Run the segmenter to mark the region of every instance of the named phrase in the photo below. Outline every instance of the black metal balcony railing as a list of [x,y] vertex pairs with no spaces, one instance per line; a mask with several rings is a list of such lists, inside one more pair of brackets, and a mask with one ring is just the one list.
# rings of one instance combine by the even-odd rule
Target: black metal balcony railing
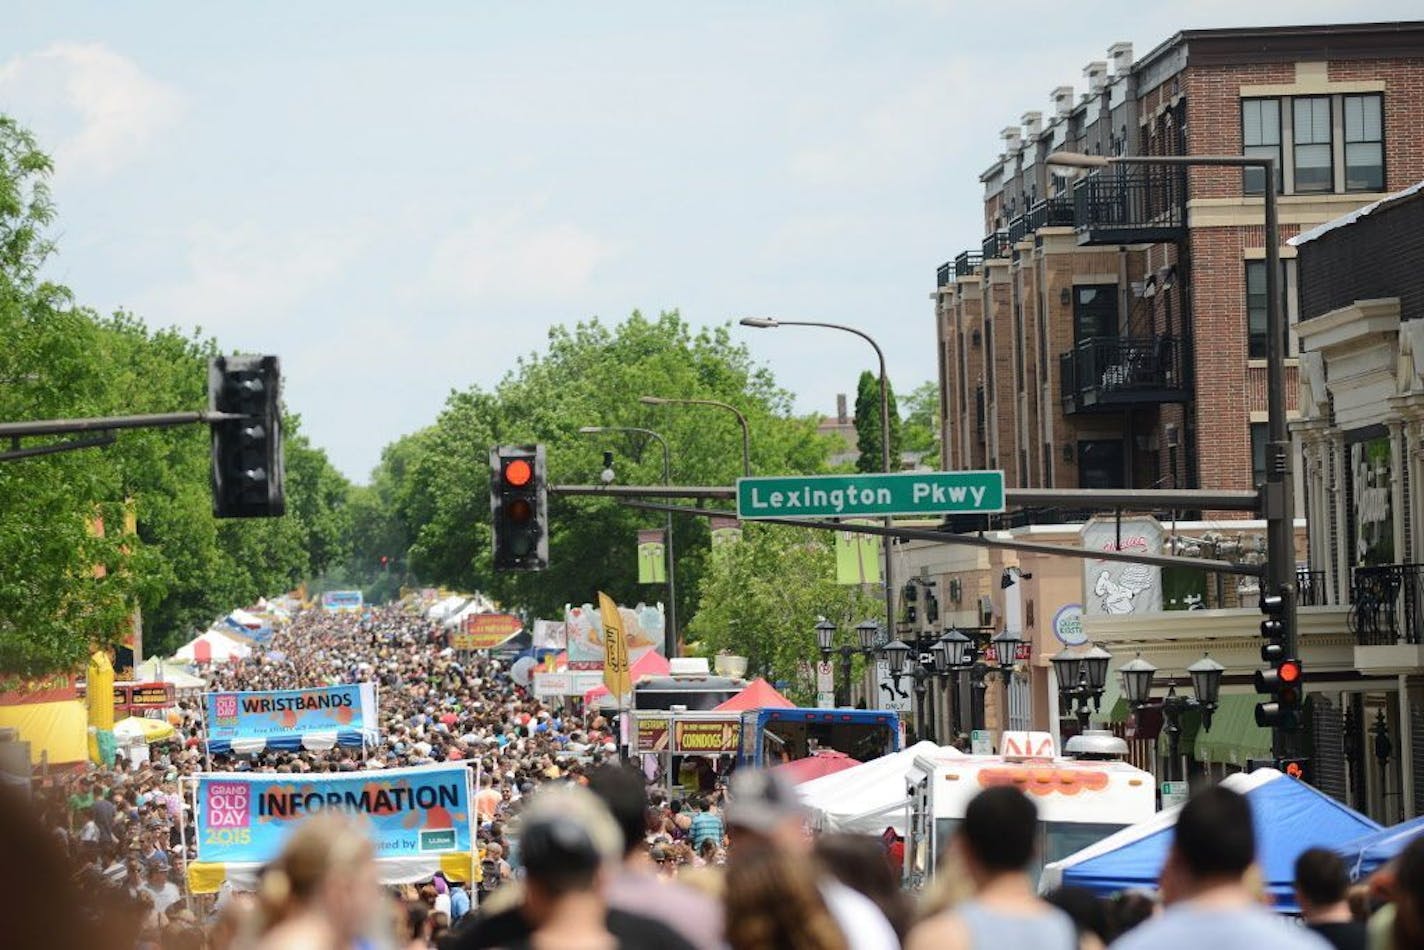
[[1349,625],[1360,646],[1387,646],[1399,643],[1420,644],[1420,622],[1424,612],[1424,564],[1392,564],[1356,568],[1353,573]]
[[1028,227],[1027,215],[1020,215],[1011,221],[1007,230],[1007,242],[1010,249],[1019,242],[1023,240],[1032,230]]
[[1027,215],[1027,228],[1029,232],[1034,232],[1043,227],[1074,226],[1075,220],[1073,200],[1068,195],[1041,200],[1031,207]]
[[1186,401],[1189,397],[1189,388],[1184,370],[1184,348],[1176,337],[1155,336],[1146,338],[1089,338],[1060,356],[1060,384],[1065,413],[1071,413],[1120,408],[1127,405]]
[[936,287],[941,288],[949,286],[953,284],[955,275],[955,270],[953,262],[947,262],[937,267],[936,282]]
[[980,273],[983,257],[979,251],[964,251],[954,259],[954,276],[959,277],[965,277]]
[[1298,568],[1296,572],[1297,602],[1298,606],[1308,607],[1329,605],[1330,601],[1325,570],[1311,570],[1304,568]]
[[1186,236],[1186,178],[1184,169],[1143,166],[1118,166],[1092,174],[1076,183],[1073,190],[1074,209],[1080,244],[1116,244],[1149,243],[1180,240]]
[[1010,248],[1009,233],[1008,229],[999,229],[983,239],[982,246],[982,259],[987,260],[1003,258],[1007,257]]

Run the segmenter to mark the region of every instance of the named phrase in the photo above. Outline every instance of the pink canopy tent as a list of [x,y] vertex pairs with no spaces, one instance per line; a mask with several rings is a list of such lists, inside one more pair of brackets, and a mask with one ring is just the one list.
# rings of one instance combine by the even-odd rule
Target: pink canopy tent
[[715,711],[734,712],[767,708],[796,708],[795,704],[782,695],[764,678],[758,677],[737,694],[715,707]]
[[810,756],[775,766],[771,771],[778,773],[793,785],[819,778],[860,765],[859,761],[845,754],[835,750],[820,750]]
[[[636,685],[641,678],[650,676],[669,675],[670,669],[667,659],[655,650],[649,650],[631,665],[629,672],[630,682]],[[591,705],[610,695],[606,686],[600,684],[585,693],[583,698],[586,705]]]

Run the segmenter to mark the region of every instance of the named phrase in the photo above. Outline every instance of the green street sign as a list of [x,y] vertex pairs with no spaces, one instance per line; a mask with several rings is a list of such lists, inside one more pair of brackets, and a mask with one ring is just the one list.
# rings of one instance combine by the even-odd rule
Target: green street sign
[[963,471],[955,472],[916,472],[877,474],[740,478],[737,483],[739,519],[844,517],[874,515],[917,515],[959,513],[995,513],[1005,511],[1005,489],[1003,471]]

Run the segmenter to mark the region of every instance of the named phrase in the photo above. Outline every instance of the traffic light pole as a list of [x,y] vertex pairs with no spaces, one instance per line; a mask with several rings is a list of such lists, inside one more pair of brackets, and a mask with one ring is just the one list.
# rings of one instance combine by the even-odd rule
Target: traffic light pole
[[[11,440],[11,449],[0,453],[0,461],[8,461],[110,444],[114,441],[110,433],[116,429],[167,428],[192,424],[208,424],[227,421],[239,421],[248,417],[239,414],[216,412],[178,412],[171,413],[66,419],[40,420],[0,424],[0,440]],[[43,436],[63,435],[77,433],[97,433],[99,437],[55,444],[23,448],[19,444],[20,439]]]

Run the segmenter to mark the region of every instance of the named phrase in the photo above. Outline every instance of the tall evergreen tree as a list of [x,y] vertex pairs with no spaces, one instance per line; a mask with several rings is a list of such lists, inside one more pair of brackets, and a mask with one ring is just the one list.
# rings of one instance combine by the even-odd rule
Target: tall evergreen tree
[[[857,448],[860,454],[856,464],[856,471],[870,473],[883,472],[882,445],[882,432],[880,406],[880,392],[878,376],[867,370],[862,372],[859,380],[855,408],[854,423],[857,434]],[[891,470],[898,470],[902,446],[901,425],[893,388],[887,379],[889,415]]]

